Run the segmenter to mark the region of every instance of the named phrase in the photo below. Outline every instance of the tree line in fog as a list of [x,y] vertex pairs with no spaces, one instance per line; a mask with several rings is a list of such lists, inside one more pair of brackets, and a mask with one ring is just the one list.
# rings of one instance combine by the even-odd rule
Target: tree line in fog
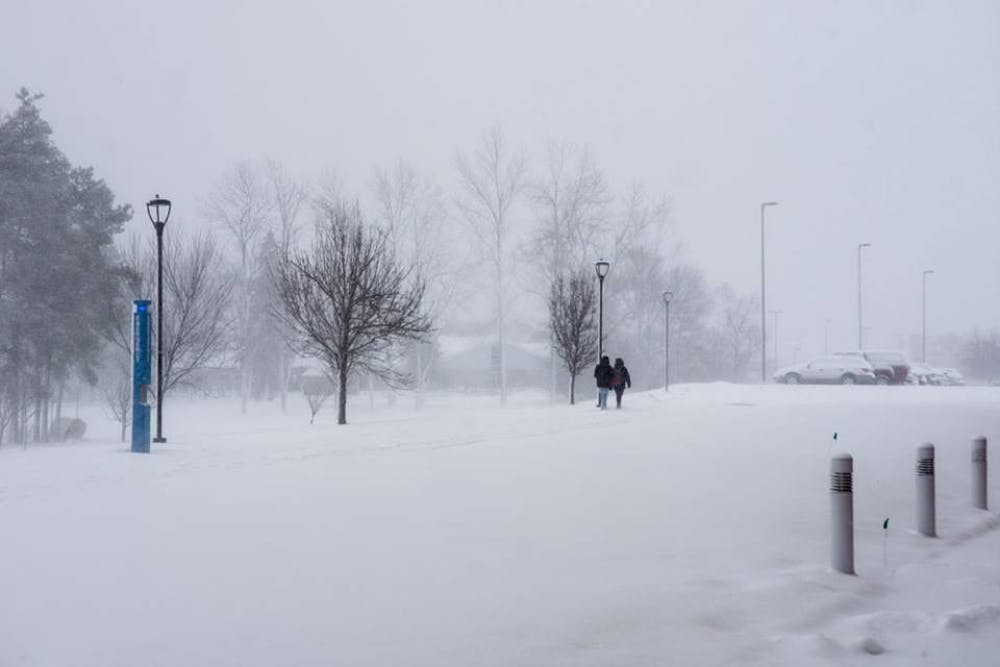
[[[173,224],[164,234],[164,398],[184,387],[206,391],[224,375],[226,390],[238,393],[244,412],[251,401],[275,399],[284,409],[289,389],[305,390],[315,413],[327,395],[338,396],[338,420],[344,423],[349,393],[375,387],[410,390],[419,406],[428,387],[440,385],[441,336],[472,333],[496,342],[492,387],[503,403],[509,390],[506,354],[511,342],[549,345],[552,370],[539,384],[566,397],[576,375],[588,382],[596,351],[596,260],[612,264],[604,289],[604,350],[629,362],[637,389],[661,385],[664,374],[664,289],[672,292],[669,323],[671,378],[678,381],[750,379],[760,347],[757,295],[709,283],[695,258],[686,257],[673,234],[669,198],[641,183],[612,184],[586,146],[554,142],[529,157],[496,128],[487,129],[473,145],[456,150],[452,170],[442,182],[405,159],[375,170],[362,188],[349,192],[331,175],[307,179],[274,160],[241,161],[207,184],[197,206],[197,234]],[[73,166],[52,141],[51,130],[39,111],[39,96],[22,89],[16,110],[0,119],[0,442],[46,441],[50,423],[63,414],[67,386],[82,385],[99,394],[125,434],[129,416],[131,356],[131,301],[156,295],[155,234],[123,234],[124,224],[135,215],[91,169]],[[965,351],[982,368],[1000,359],[995,335],[976,334]],[[320,378],[297,379],[307,358]]]

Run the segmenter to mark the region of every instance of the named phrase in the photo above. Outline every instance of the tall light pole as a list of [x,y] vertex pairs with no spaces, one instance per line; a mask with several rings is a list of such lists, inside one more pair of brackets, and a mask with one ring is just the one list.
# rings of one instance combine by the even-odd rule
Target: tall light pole
[[922,362],[926,364],[926,280],[928,275],[935,273],[934,270],[924,270],[922,273]]
[[862,281],[861,258],[861,249],[871,247],[871,243],[862,243],[857,245],[857,278],[858,300],[858,352],[863,351],[864,347],[863,342],[863,322],[862,299]]
[[765,211],[768,206],[777,206],[778,202],[762,202],[760,206],[761,248],[761,333],[762,337],[761,342],[761,379],[762,383],[767,383],[766,374],[766,306],[765,299],[766,295],[765,286]]
[[771,310],[767,312],[773,315],[773,328],[774,332],[773,336],[774,354],[773,353],[774,359],[775,371],[777,371],[779,358],[778,351],[778,317],[784,312],[781,310]]
[[598,343],[599,347],[598,363],[603,356],[603,288],[604,280],[609,271],[610,265],[607,261],[602,259],[595,263],[596,272],[600,283],[599,292],[599,339]]
[[172,203],[158,194],[146,204],[148,216],[153,225],[157,235],[157,260],[158,264],[156,317],[157,321],[157,380],[156,437],[152,440],[157,443],[165,443],[167,439],[162,436],[163,365],[163,237],[163,231],[169,217]]
[[664,341],[665,377],[665,391],[669,391],[669,306],[673,296],[672,291],[663,291],[663,297],[665,308],[665,337]]

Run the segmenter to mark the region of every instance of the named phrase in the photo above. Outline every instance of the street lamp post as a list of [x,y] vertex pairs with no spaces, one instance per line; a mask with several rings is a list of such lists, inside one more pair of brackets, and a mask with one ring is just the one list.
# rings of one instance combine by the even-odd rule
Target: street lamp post
[[765,288],[765,208],[771,206],[777,206],[778,202],[765,202],[760,204],[761,251],[761,333],[762,337],[761,342],[761,379],[762,383],[766,383],[766,307],[765,299],[766,295]]
[[664,341],[665,345],[664,351],[665,367],[665,391],[669,391],[669,306],[674,294],[670,291],[663,291],[663,297],[665,308],[665,337]]
[[924,270],[922,273],[922,362],[926,364],[926,280],[928,275],[934,273],[934,270]]
[[871,243],[862,243],[857,245],[857,278],[858,300],[858,352],[863,351],[864,347],[863,342],[863,329],[862,292],[862,280],[861,249],[871,247]]
[[162,436],[163,365],[163,236],[163,231],[169,217],[171,208],[171,200],[163,199],[157,194],[154,199],[146,203],[147,214],[155,229],[157,236],[157,261],[158,265],[157,284],[157,304],[156,308],[157,330],[157,380],[156,437],[152,440],[157,443],[165,443],[167,439]]
[[599,282],[599,336],[598,347],[599,345],[598,363],[603,356],[603,288],[604,280],[609,271],[610,265],[608,262],[602,259],[595,263],[595,267]]

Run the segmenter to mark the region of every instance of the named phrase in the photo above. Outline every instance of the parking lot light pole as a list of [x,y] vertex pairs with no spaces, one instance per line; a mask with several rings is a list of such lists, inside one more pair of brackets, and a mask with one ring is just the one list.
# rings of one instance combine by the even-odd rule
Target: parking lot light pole
[[857,278],[858,300],[858,352],[863,351],[863,322],[862,299],[862,281],[861,258],[861,249],[871,247],[871,243],[862,243],[857,245]]
[[767,381],[766,372],[766,310],[765,297],[766,293],[765,288],[765,211],[768,206],[777,206],[778,202],[771,202],[764,202],[760,204],[761,251],[761,358],[761,383],[765,385]]
[[934,270],[924,270],[922,273],[922,363],[926,363],[926,292],[927,276],[934,273]]

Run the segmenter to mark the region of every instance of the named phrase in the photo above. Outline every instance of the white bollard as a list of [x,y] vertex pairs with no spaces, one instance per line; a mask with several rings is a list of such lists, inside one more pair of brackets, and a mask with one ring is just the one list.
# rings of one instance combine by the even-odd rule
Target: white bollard
[[917,447],[916,478],[917,525],[918,533],[930,537],[936,537],[935,514],[934,445],[928,443]]
[[830,490],[831,494],[831,567],[836,571],[847,574],[854,574],[853,496],[853,457],[849,454],[837,454],[831,460]]
[[974,507],[985,510],[988,509],[987,502],[987,439],[983,435],[974,439],[972,445],[972,501]]

